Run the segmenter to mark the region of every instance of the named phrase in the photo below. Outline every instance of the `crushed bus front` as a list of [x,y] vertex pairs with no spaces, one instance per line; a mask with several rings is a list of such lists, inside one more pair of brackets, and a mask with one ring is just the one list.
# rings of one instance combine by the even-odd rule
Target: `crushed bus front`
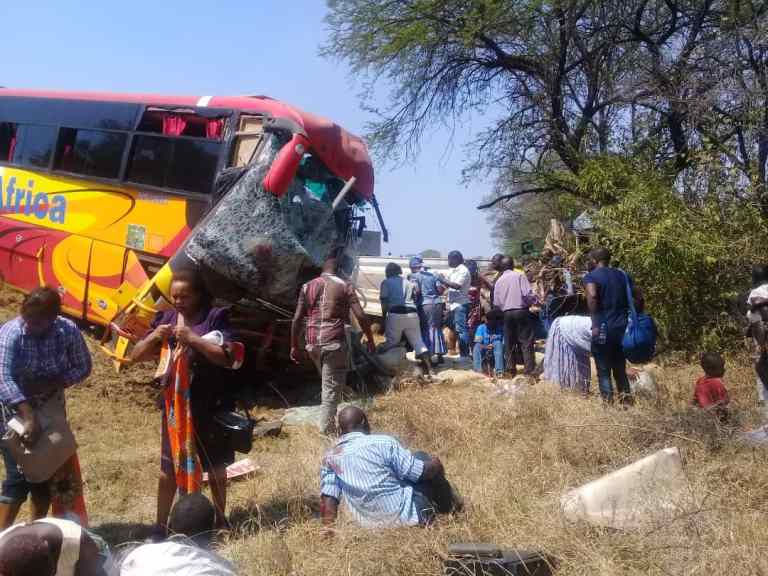
[[355,178],[345,181],[333,174],[311,150],[306,134],[289,124],[280,122],[264,126],[263,136],[246,165],[226,169],[218,178],[215,193],[218,199],[213,207],[195,227],[170,260],[136,292],[128,285],[118,296],[120,309],[105,336],[102,348],[119,364],[126,361],[131,345],[147,331],[156,312],[169,308],[170,281],[174,271],[193,266],[201,272],[208,288],[216,299],[233,305],[233,318],[239,337],[251,348],[287,357],[289,326],[300,286],[317,274],[324,258],[334,247],[344,246],[352,268],[356,259],[356,243],[366,223],[358,209],[365,201],[354,188]]

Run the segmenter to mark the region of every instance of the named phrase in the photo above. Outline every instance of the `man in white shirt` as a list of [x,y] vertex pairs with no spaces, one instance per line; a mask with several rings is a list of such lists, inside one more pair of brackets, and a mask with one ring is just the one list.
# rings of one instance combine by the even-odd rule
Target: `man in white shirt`
[[461,358],[468,361],[470,357],[470,350],[469,333],[467,321],[470,305],[469,292],[471,285],[471,273],[464,263],[463,255],[458,251],[453,251],[448,254],[448,261],[451,271],[447,276],[442,275],[441,280],[448,289],[447,294],[448,307],[450,312],[451,322],[459,340],[460,354]]

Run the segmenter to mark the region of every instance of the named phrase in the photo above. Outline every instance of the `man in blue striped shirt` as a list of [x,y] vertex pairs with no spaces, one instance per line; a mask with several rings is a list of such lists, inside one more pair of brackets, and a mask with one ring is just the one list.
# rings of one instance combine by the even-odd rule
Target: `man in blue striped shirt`
[[460,504],[445,476],[443,466],[439,459],[422,453],[411,453],[391,436],[370,433],[370,428],[366,414],[357,407],[348,406],[339,413],[339,427],[342,435],[333,449],[326,454],[321,471],[321,514],[324,526],[332,525],[337,516],[339,503],[343,500],[355,521],[365,527],[425,525],[432,521],[436,513],[447,513],[457,509]]

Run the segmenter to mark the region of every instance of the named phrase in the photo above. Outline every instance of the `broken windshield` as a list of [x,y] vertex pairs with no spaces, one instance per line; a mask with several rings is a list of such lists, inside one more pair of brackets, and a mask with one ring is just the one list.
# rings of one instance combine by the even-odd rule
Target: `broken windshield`
[[[193,232],[185,246],[186,254],[230,281],[250,295],[278,304],[292,304],[295,300],[299,280],[304,270],[319,267],[332,248],[347,241],[351,220],[351,209],[343,199],[334,211],[333,203],[344,184],[311,155],[304,158],[286,193],[279,198],[264,189],[264,178],[281,146],[279,139],[271,135],[255,159],[223,195],[215,207]],[[216,285],[214,292],[224,288]]]

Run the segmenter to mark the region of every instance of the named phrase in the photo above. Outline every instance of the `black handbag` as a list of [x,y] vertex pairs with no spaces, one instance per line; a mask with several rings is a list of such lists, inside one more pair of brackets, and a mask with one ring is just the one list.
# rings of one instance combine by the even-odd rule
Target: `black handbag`
[[251,451],[253,442],[253,434],[255,422],[246,411],[245,415],[231,410],[223,410],[215,413],[214,420],[218,434],[225,438],[230,448],[237,452],[246,454]]

